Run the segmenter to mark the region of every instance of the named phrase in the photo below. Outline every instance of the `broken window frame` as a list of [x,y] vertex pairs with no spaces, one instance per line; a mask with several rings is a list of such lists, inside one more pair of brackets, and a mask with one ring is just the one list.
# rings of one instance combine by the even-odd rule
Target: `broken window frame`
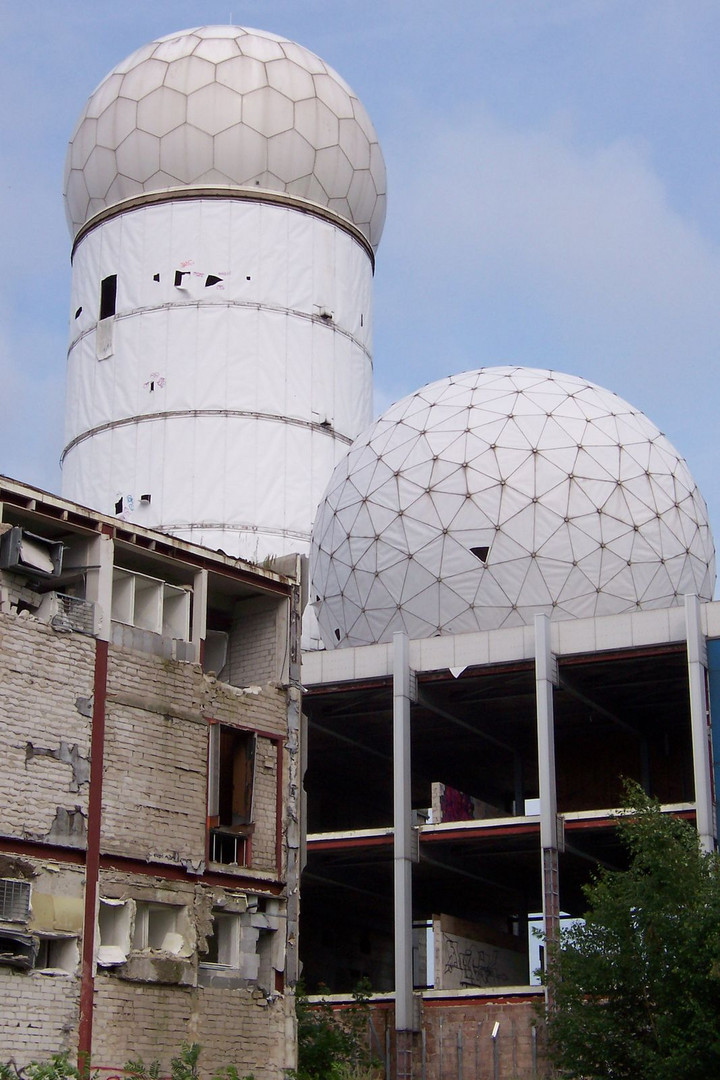
[[[56,974],[60,972],[71,975],[77,972],[80,957],[77,936],[65,934],[41,934],[37,935],[39,943],[33,969],[41,973]],[[69,954],[72,948],[72,956]]]
[[[256,784],[257,730],[224,725],[212,720],[209,725],[208,740],[208,798],[207,815],[208,837],[208,861],[251,868],[252,862],[252,839],[255,827],[254,816],[254,797]],[[238,790],[239,778],[244,790]]]
[[[170,952],[176,954],[180,952],[184,943],[178,927],[181,908],[177,905],[151,901],[143,901],[137,900],[135,904],[135,919],[132,943],[132,951]],[[159,916],[161,921],[167,921],[165,928],[152,927],[153,916]],[[167,943],[168,935],[173,935],[179,939],[175,947],[170,947]],[[162,929],[162,940],[159,944],[156,934],[157,929]]]
[[[212,915],[213,923],[213,932],[207,938],[208,952],[200,964],[215,968],[237,971],[240,967],[242,921],[240,913],[214,910]],[[207,957],[215,954],[217,958],[209,959]],[[216,947],[210,943],[216,942]]]
[[107,897],[99,897],[96,930],[96,955],[98,967],[111,967],[125,963],[132,946],[132,929],[135,911],[135,902],[130,899],[119,899]]
[[37,939],[30,934],[11,929],[0,929],[0,967],[9,967],[24,971],[32,970],[37,952]]

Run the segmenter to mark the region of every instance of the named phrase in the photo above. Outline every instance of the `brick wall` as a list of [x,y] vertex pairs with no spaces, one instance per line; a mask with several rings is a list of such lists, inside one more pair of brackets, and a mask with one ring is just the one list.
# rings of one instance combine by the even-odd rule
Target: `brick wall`
[[267,738],[258,738],[256,750],[253,818],[255,822],[255,832],[253,838],[253,868],[272,872],[276,870],[275,830],[277,779],[277,752],[275,746]]
[[[0,752],[4,764],[0,775],[0,834],[62,842],[62,820],[75,819],[76,834],[69,842],[77,842],[87,807],[87,786],[90,727],[86,705],[92,695],[95,641],[79,634],[61,634],[29,615],[0,614]],[[67,812],[59,815],[58,807]]]
[[80,983],[79,977],[16,972],[9,968],[0,967],[0,1061],[6,1062],[13,1057],[20,1067],[35,1059],[41,1059],[63,1049],[72,1050],[76,1046]]
[[207,728],[200,715],[195,721],[111,703],[107,709],[102,845],[104,850],[137,858],[152,857],[175,862],[199,862],[205,854],[206,790],[207,778]]
[[255,599],[237,603],[228,650],[227,680],[237,686],[275,682],[279,676],[279,665],[285,658],[277,656],[277,632],[278,602],[270,599]]
[[[416,1080],[458,1080],[471,1077],[475,1080],[495,1080],[494,1047],[492,1036],[495,1023],[499,1024],[497,1038],[497,1075],[504,1080],[543,1080],[551,1074],[544,1056],[544,1033],[537,1009],[543,998],[541,993],[444,1001],[428,999],[420,1005],[421,1031],[412,1036],[412,1077]],[[396,1075],[394,1017],[392,1004],[372,1006],[372,1049],[377,1056],[384,1058],[387,1032],[389,1036],[391,1076]]]
[[251,1072],[259,1080],[278,1080],[293,1063],[293,998],[278,997],[269,1002],[260,992],[247,989],[183,988],[127,983],[109,976],[100,976],[96,982],[96,1004],[93,1064],[118,1068],[130,1057],[142,1057],[146,1062],[159,1058],[164,1074],[169,1071],[170,1058],[178,1053],[183,1041],[199,1041],[203,1047],[200,1060],[202,1076],[208,1077],[223,1066],[236,1065],[241,1076]]

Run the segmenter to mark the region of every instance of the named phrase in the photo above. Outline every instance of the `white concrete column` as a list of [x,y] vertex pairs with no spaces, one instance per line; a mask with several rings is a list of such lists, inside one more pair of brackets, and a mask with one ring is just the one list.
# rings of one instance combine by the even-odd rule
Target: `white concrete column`
[[95,604],[95,636],[100,640],[109,641],[111,633],[111,621],[114,557],[114,541],[110,536],[100,533],[89,543],[87,559],[91,569],[88,570],[86,580],[86,599]]
[[207,628],[208,573],[206,569],[200,569],[195,572],[193,579],[193,596],[192,617],[191,638],[195,651],[196,662],[200,662],[202,650],[202,644],[206,638]]
[[540,835],[542,855],[543,910],[545,935],[549,941],[559,934],[558,830],[554,739],[553,687],[558,685],[557,662],[551,651],[550,622],[546,615],[538,614],[535,618],[535,647],[538,766],[540,809]]
[[712,776],[712,742],[707,689],[707,652],[706,641],[701,629],[699,601],[697,595],[685,595],[685,612],[688,664],[688,673],[696,814],[696,823],[702,846],[707,852],[715,849],[717,835],[715,804]]
[[393,760],[394,782],[394,937],[395,959],[395,1026],[397,1031],[409,1031],[413,1029],[412,915],[412,881],[413,837],[411,791],[410,721],[413,677],[409,666],[409,642],[406,633],[396,632],[393,636],[394,661],[393,666]]

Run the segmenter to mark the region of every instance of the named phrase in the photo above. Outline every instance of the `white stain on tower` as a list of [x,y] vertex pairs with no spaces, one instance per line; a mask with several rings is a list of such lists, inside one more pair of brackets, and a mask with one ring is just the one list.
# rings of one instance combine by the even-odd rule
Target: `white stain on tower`
[[385,214],[385,167],[375,131],[360,101],[336,73],[306,49],[269,33],[226,26],[182,31],[149,44],[118,65],[91,95],[69,145],[64,196],[74,243],[63,494],[86,505],[248,558],[307,550],[313,513],[335,464],[372,417],[372,272]]

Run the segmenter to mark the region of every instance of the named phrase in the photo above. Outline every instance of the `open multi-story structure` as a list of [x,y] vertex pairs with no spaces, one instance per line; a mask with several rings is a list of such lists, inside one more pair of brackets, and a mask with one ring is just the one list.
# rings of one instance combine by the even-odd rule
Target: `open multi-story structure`
[[521,368],[490,368],[442,379],[392,406],[354,445],[334,474],[315,521],[311,593],[328,651],[303,656],[304,709],[308,719],[308,860],[304,875],[301,953],[310,990],[326,985],[343,999],[363,977],[380,992],[377,1010],[395,1041],[380,1048],[397,1077],[539,1076],[541,1068],[541,947],[532,930],[553,936],[563,918],[583,914],[582,885],[597,865],[623,865],[612,818],[621,805],[623,777],[637,781],[669,811],[695,820],[704,848],[713,849],[717,837],[710,705],[719,692],[720,606],[711,601],[715,559],[704,504],[683,460],[650,421],[620,399],[575,377]]

